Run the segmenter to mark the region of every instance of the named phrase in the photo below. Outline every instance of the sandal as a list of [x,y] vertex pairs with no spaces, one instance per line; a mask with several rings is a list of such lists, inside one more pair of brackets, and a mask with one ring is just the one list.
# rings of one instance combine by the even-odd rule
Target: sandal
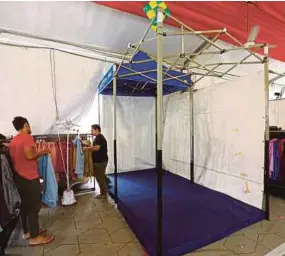
[[[39,235],[40,235],[46,232],[47,230],[45,228],[41,228],[39,231]],[[30,239],[30,233],[25,234],[27,235],[26,237],[24,233],[23,238],[23,239],[27,240]]]
[[53,236],[40,236],[36,238],[39,241],[34,242],[30,241],[33,240],[31,238],[29,243],[32,246],[36,246],[49,244],[50,243],[54,241],[55,239],[55,237]]

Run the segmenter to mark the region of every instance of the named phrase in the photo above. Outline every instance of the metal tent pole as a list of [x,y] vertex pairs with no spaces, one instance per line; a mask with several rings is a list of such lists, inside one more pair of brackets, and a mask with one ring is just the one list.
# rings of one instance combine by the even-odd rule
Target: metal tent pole
[[[157,92],[155,92],[155,152],[157,152]],[[157,156],[156,159],[157,161]]]
[[192,183],[195,183],[194,164],[194,83],[189,89],[189,103],[190,113],[189,111],[190,117],[190,140],[191,144],[190,149],[191,147],[190,172],[190,179]]
[[114,103],[113,110],[113,135],[114,159],[114,186],[115,202],[117,205],[118,201],[118,184],[117,165],[117,120],[116,113],[117,95],[117,78],[116,65],[114,65],[114,69],[113,74],[114,74],[113,79],[113,105]]
[[66,157],[67,163],[66,162],[67,169],[66,173],[67,181],[67,190],[70,190],[70,182],[69,177],[70,179],[69,172],[69,132],[70,132],[68,128],[67,139],[67,145],[66,143],[67,147],[67,153]]
[[270,220],[270,206],[269,185],[269,142],[270,138],[269,133],[269,84],[270,86],[269,79],[269,49],[268,45],[265,45],[264,50],[264,82],[265,88],[264,86],[265,96],[265,151],[264,149],[265,153],[264,162],[265,160],[264,169],[264,182],[265,200],[265,204],[266,216],[267,220]]
[[[99,88],[97,88],[98,98],[98,122],[99,126],[101,126],[100,117],[100,110],[101,112],[100,107],[100,92]],[[93,186],[94,186],[92,190],[95,191],[96,189],[96,179],[94,174],[93,179]],[[93,141],[93,137],[92,135],[92,139]]]
[[163,256],[163,180],[162,159],[162,126],[163,122],[162,118],[163,90],[162,64],[163,62],[163,22],[164,16],[163,11],[159,8],[157,15],[157,114],[156,112],[157,120],[157,145],[156,158],[157,180],[157,256]]
[[98,124],[101,125],[101,113],[100,98],[100,92],[98,88]]

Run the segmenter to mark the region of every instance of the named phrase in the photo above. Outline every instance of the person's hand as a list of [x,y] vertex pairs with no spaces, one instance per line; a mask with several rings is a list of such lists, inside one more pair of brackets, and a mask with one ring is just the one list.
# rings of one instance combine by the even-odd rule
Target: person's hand
[[83,151],[86,152],[89,150],[89,147],[83,147]]

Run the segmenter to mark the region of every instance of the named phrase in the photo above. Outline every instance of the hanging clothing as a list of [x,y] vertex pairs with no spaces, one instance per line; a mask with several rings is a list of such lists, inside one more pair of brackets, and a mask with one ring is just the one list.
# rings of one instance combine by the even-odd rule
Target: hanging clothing
[[19,194],[16,185],[14,181],[13,174],[8,161],[6,157],[2,153],[1,156],[1,176],[3,191],[4,200],[6,203],[6,205],[10,214],[15,214],[15,209],[17,209],[21,203],[20,195]]
[[2,155],[1,153],[0,162],[0,203],[1,207],[0,214],[0,224],[2,227],[9,223],[10,219],[11,219],[11,215],[8,209],[8,207],[7,203],[4,198],[4,186],[2,184]]
[[0,154],[0,214],[0,255],[5,255],[5,251],[17,233],[16,227],[18,223],[19,209],[21,202],[20,197],[13,178],[12,167],[9,162],[7,158],[4,154]]
[[283,184],[285,180],[285,149],[284,151],[285,145],[285,140],[283,140],[285,139],[281,140],[282,148],[282,152],[280,156],[280,166],[279,179]]
[[[87,151],[85,152],[84,153],[84,176],[87,177],[92,177],[94,173],[93,169],[92,152],[88,151]],[[91,142],[89,141],[83,141],[83,144],[91,146]]]
[[74,161],[74,150],[76,150],[76,148],[74,146],[73,141],[69,143],[69,176],[73,179],[71,180],[76,180],[77,178],[77,176],[75,172],[76,168],[73,165]]
[[276,141],[274,141],[273,148],[273,173],[272,177],[274,180],[278,180],[280,166],[278,147],[278,140]]
[[56,179],[54,170],[50,156],[43,156],[38,160],[39,164],[38,163],[39,169],[39,173],[42,178],[43,178],[44,182],[44,188],[42,196],[42,200],[48,207],[53,208],[57,206],[58,196],[58,187]]
[[73,141],[74,146],[76,149],[76,160],[75,173],[76,173],[78,178],[82,178],[83,177],[84,169],[84,155],[83,153],[81,141],[79,137],[76,137]]

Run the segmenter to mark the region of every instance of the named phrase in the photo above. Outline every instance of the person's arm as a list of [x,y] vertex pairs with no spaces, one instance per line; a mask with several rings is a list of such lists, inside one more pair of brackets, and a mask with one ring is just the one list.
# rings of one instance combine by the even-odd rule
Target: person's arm
[[36,160],[41,157],[45,155],[50,153],[50,149],[46,149],[42,151],[37,153],[36,150],[34,141],[32,137],[28,137],[30,138],[27,138],[24,146],[24,153],[27,160]]
[[94,146],[90,146],[83,149],[86,151],[95,152],[100,150],[102,144],[103,146],[105,142],[103,138],[102,140],[101,136],[100,138],[96,138],[95,143],[95,145]]
[[92,146],[84,147],[83,150],[86,151],[95,152],[100,150],[100,145],[94,145],[96,146]]

